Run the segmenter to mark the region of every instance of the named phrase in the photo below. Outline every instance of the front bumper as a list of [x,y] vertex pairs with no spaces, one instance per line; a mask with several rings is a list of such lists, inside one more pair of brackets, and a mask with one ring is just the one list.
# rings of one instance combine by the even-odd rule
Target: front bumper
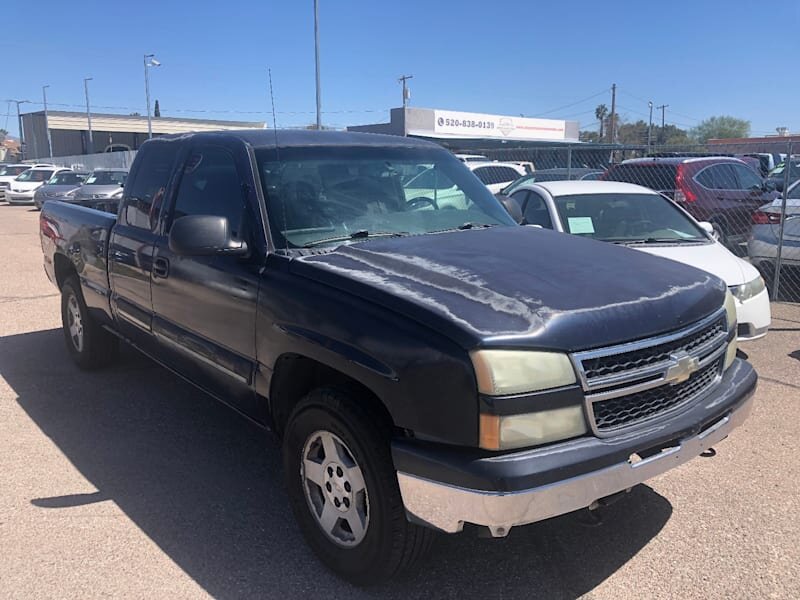
[[[410,452],[394,444],[393,450],[401,495],[410,519],[449,533],[461,531],[465,522],[487,527],[494,537],[503,537],[514,526],[529,524],[591,506],[594,502],[626,490],[688,461],[723,440],[746,419],[751,411],[757,376],[749,364],[737,358],[715,390],[682,413],[654,423],[648,431],[611,438],[572,441],[509,455],[487,456],[461,462],[448,460],[448,452],[438,454]],[[530,479],[542,481],[540,485],[519,489],[519,483]],[[452,482],[470,480],[481,487],[466,487]],[[429,476],[436,471],[449,474],[437,480]]]
[[738,342],[755,340],[766,335],[771,322],[771,312],[768,291],[765,289],[758,294],[742,302],[736,298],[735,301],[737,316],[738,327],[737,332],[737,338]]
[[32,204],[35,190],[22,192],[14,192],[10,190],[6,190],[5,197],[6,201],[11,204]]

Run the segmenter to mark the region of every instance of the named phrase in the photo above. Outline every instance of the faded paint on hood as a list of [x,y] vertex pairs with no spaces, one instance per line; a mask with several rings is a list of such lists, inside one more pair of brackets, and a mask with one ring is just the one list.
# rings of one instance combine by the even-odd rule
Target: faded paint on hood
[[396,238],[382,238],[340,247],[331,252],[294,259],[289,266],[292,272],[358,295],[414,319],[450,337],[467,350],[479,346],[524,347],[570,351],[599,347],[647,337],[677,329],[711,314],[723,305],[725,286],[721,279],[682,264],[605,243],[531,227],[497,227],[483,230],[470,230]]

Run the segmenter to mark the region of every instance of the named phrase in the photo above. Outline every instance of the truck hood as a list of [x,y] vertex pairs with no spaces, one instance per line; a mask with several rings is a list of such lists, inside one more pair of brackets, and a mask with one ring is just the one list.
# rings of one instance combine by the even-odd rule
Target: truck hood
[[381,238],[342,246],[331,252],[298,258],[290,262],[290,271],[369,300],[422,323],[446,335],[466,349],[482,346],[532,348],[571,351],[595,348],[652,336],[674,330],[707,316],[723,306],[725,285],[718,277],[685,265],[614,245],[532,227],[497,227],[489,229],[460,231],[395,238]]

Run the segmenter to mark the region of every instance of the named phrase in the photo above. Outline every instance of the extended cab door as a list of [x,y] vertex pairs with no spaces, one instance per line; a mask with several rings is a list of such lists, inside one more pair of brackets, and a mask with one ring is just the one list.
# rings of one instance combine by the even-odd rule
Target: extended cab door
[[108,267],[111,294],[110,303],[120,331],[138,343],[149,345],[152,340],[152,318],[151,281],[152,259],[160,213],[181,144],[175,141],[159,140],[145,144],[139,152],[130,176],[126,181],[117,221],[112,230],[109,242]]
[[[193,143],[180,168],[173,199],[164,215],[161,232],[155,242],[152,273],[153,331],[160,343],[159,349],[168,364],[205,389],[250,415],[256,416],[255,394],[252,386],[256,361],[255,344],[255,324],[260,270],[264,255],[259,249],[264,243],[252,171],[246,146],[240,142]],[[187,215],[213,215],[227,217],[234,237],[245,241],[251,250],[248,256],[182,256],[171,251],[168,242],[169,231],[175,221]]]

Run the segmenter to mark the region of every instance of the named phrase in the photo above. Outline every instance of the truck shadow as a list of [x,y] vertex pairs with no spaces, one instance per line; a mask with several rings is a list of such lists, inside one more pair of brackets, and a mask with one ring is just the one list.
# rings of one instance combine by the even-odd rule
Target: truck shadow
[[284,492],[278,445],[268,434],[133,351],[125,351],[119,365],[99,373],[80,373],[68,359],[60,330],[55,329],[0,338],[0,374],[16,393],[19,405],[98,491],[29,500],[43,510],[67,510],[71,507],[111,500],[186,573],[215,598],[230,598],[267,596],[278,591],[285,597],[306,597],[312,589],[324,589],[327,597],[506,597],[574,598],[593,589],[633,557],[662,529],[673,511],[669,501],[643,485],[612,506],[603,509],[604,524],[587,529],[574,514],[515,530],[503,540],[480,539],[469,533],[440,537],[420,570],[390,584],[366,590],[355,589],[324,570],[309,551],[296,528]]

